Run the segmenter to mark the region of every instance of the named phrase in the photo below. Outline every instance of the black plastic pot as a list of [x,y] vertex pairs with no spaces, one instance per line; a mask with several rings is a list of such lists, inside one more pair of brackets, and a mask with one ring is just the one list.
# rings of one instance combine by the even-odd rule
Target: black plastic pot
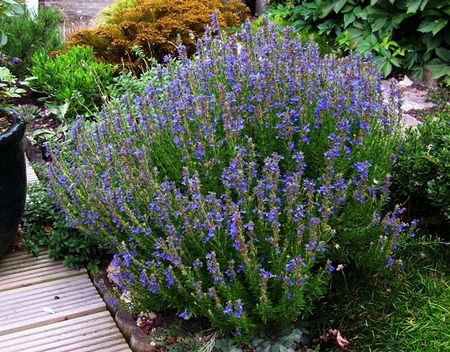
[[13,242],[17,234],[17,228],[24,209],[26,194],[26,174],[24,153],[22,144],[22,140],[25,130],[25,122],[17,113],[11,112],[10,114],[14,120],[9,129],[0,135],[0,257],[6,252]]

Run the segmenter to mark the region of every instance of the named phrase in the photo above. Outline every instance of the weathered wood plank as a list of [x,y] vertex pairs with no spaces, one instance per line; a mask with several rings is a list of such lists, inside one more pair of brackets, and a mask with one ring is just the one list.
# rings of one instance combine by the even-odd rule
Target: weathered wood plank
[[9,281],[4,282],[2,277],[0,277],[1,282],[0,287],[0,291],[10,290],[22,287],[25,287],[45,282],[48,282],[64,278],[72,277],[81,275],[85,275],[87,274],[81,271],[76,271],[70,270],[66,268],[59,268],[42,276],[38,273],[33,275],[29,275],[25,276],[20,279],[9,278]]
[[19,350],[30,352],[89,352],[131,352],[126,342],[106,308],[105,304],[92,283],[85,270],[77,271],[64,267],[60,261],[51,261],[46,256],[46,252],[35,259],[24,252],[10,253],[0,261],[0,352],[15,352]]
[[3,326],[0,327],[0,336],[41,326],[75,318],[82,316],[91,314],[96,313],[102,311],[106,309],[104,302],[91,305],[87,305],[63,312],[50,315],[44,317],[40,317],[24,321],[14,322],[14,323]]

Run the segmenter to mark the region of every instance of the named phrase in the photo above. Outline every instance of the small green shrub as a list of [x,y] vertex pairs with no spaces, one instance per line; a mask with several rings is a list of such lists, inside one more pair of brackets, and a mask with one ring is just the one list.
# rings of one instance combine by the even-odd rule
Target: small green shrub
[[27,10],[21,15],[5,17],[0,18],[0,30],[8,34],[8,40],[5,45],[1,47],[1,51],[8,56],[16,58],[16,63],[10,66],[11,71],[16,75],[22,77],[26,75],[28,70],[31,65],[31,58],[35,53],[40,52],[44,54],[48,54],[52,51],[62,49],[63,45],[61,31],[59,28],[59,23],[64,15],[58,10],[53,8],[43,7],[39,9],[37,16],[33,16]]
[[24,239],[22,243],[26,249],[35,255],[39,253],[40,248],[44,247],[49,249],[48,256],[52,259],[63,259],[65,265],[74,268],[86,267],[92,270],[96,270],[100,262],[100,258],[101,252],[95,240],[85,232],[81,232],[71,227],[50,196],[46,187],[39,183],[28,185],[28,196],[22,222],[23,233]]
[[37,78],[32,83],[33,89],[49,96],[51,100],[61,104],[69,103],[70,113],[65,116],[73,117],[76,113],[81,114],[93,114],[97,106],[101,104],[103,100],[103,93],[105,86],[111,83],[113,78],[113,74],[117,68],[112,65],[97,62],[94,58],[92,48],[86,47],[73,47],[66,52],[50,58],[46,53],[36,53],[32,58],[31,74]]
[[383,0],[366,1],[362,0],[288,0],[283,2],[276,7],[276,12],[284,17],[288,22],[301,29],[310,30],[318,29],[318,34],[335,37],[337,45],[348,50],[354,50],[358,53],[365,55],[372,54],[386,76],[390,74],[394,67],[411,70],[413,75],[422,78],[424,74],[424,65],[432,71],[432,78],[441,79],[446,85],[450,85],[450,3],[446,0],[407,0],[403,1]]
[[428,115],[423,123],[415,129],[408,130],[402,149],[395,166],[393,176],[393,187],[397,201],[407,202],[411,216],[426,218],[432,216],[438,216],[446,232],[450,223],[450,107],[445,110]]
[[[9,17],[23,14],[24,10],[22,5],[18,2],[14,0],[0,0],[0,18]],[[0,47],[4,46],[7,43],[8,39],[7,33],[3,32],[5,31],[0,31]]]
[[169,71],[169,77],[149,82],[144,95],[124,103],[127,109],[104,109],[100,122],[87,130],[80,121],[73,126],[73,142],[54,150],[51,184],[56,198],[70,219],[79,227],[96,235],[101,242],[110,244],[115,253],[113,264],[120,268],[120,284],[130,293],[132,310],[140,311],[176,309],[182,319],[194,316],[207,318],[218,329],[233,332],[242,339],[252,337],[260,326],[276,329],[310,313],[325,290],[335,265],[328,260],[334,247],[341,254],[340,258],[356,261],[368,271],[399,264],[393,254],[408,234],[408,226],[399,218],[400,211],[384,213],[388,189],[386,181],[392,165],[391,157],[398,147],[398,106],[395,99],[385,106],[375,68],[370,63],[354,58],[321,57],[314,42],[303,47],[293,30],[265,22],[254,32],[247,23],[242,31],[229,36],[224,32],[216,36],[217,22],[213,21],[212,29],[207,31],[193,59],[189,61],[185,48],[181,47],[179,64]]

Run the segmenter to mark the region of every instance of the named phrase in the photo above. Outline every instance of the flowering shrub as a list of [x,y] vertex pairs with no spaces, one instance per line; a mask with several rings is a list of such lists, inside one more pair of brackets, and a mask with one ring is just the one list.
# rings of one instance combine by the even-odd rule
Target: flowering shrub
[[161,80],[149,83],[145,94],[131,102],[124,99],[125,110],[102,111],[100,123],[86,130],[79,121],[72,132],[73,142],[55,153],[55,164],[51,172],[53,193],[69,219],[77,226],[95,234],[116,251],[113,263],[120,268],[120,281],[132,298],[133,309],[156,310],[177,309],[181,318],[206,316],[215,327],[247,337],[261,324],[288,323],[312,311],[314,301],[323,294],[334,264],[327,260],[327,250],[340,247],[365,264],[371,262],[389,266],[395,263],[393,253],[406,231],[397,211],[383,216],[380,211],[387,198],[387,175],[397,143],[397,102],[385,107],[374,67],[355,58],[320,57],[316,45],[302,46],[290,28],[280,29],[266,22],[253,34],[248,22],[242,32],[228,37],[224,34],[213,35],[218,29],[215,24],[198,43],[196,57],[188,61],[184,47],[180,47],[180,64],[169,69],[169,80],[161,73]]

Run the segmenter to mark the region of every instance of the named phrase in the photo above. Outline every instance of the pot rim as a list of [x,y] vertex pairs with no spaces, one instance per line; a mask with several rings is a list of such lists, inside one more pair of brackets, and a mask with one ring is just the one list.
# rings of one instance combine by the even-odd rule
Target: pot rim
[[12,116],[14,120],[11,124],[7,130],[0,134],[0,150],[1,150],[15,143],[20,141],[23,137],[25,130],[26,123],[24,119],[17,111],[9,109],[8,110],[2,109],[3,112],[7,112],[11,116]]

